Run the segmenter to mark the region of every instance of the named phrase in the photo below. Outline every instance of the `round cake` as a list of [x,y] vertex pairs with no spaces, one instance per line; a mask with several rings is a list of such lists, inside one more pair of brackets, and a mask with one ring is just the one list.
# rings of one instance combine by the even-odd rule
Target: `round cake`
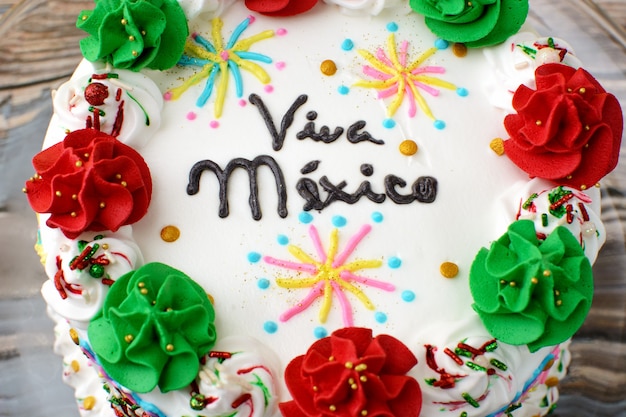
[[168,417],[358,416],[533,417],[552,413],[569,360],[568,341],[585,320],[593,295],[592,266],[605,239],[598,182],[616,166],[622,133],[622,114],[618,102],[585,69],[565,40],[538,35],[524,25],[529,6],[526,0],[459,1],[425,0],[101,0],[78,16],[77,26],[87,33],[80,45],[85,59],[53,96],[54,112],[41,152],[32,159],[35,173],[23,189],[40,222],[39,252],[49,278],[41,290],[56,325],[58,353],[63,356],[65,382],[74,387],[81,416]]

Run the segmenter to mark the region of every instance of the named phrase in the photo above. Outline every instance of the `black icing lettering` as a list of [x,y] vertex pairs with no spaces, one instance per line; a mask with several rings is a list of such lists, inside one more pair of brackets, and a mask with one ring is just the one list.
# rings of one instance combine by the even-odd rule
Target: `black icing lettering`
[[362,164],[360,167],[360,171],[363,175],[368,177],[372,175],[373,175],[374,169],[372,165],[370,164]]
[[318,142],[320,141],[324,143],[331,143],[335,141],[343,134],[344,130],[342,127],[336,127],[333,133],[331,135],[329,126],[322,126],[318,132],[315,131],[315,125],[314,121],[317,117],[317,112],[311,111],[306,116],[309,122],[307,122],[302,130],[296,134],[296,138],[300,140],[308,138]]
[[274,151],[278,151],[282,149],[288,128],[292,125],[295,113],[308,99],[307,95],[299,95],[281,119],[280,132],[278,132],[274,123],[272,116],[265,105],[261,97],[255,94],[251,94],[249,97],[249,101],[259,109],[261,116],[264,120],[269,132],[272,137],[272,147]]
[[261,210],[259,206],[257,172],[259,167],[263,165],[268,166],[274,176],[278,198],[278,203],[277,212],[281,218],[285,218],[288,214],[286,206],[287,200],[287,195],[285,181],[282,171],[277,163],[272,157],[265,155],[259,155],[253,161],[243,158],[236,158],[230,161],[223,170],[218,164],[210,160],[203,160],[194,164],[189,173],[189,182],[187,186],[187,195],[194,195],[199,192],[201,175],[205,171],[210,171],[214,173],[219,183],[219,217],[224,218],[229,215],[228,188],[228,182],[233,171],[238,168],[242,168],[246,170],[248,174],[250,192],[248,201],[251,209],[252,217],[256,220],[260,220],[262,216]]
[[296,185],[296,189],[298,193],[305,201],[303,208],[303,210],[308,211],[313,210],[317,210],[321,211],[325,207],[324,203],[320,198],[318,187],[316,182],[309,178],[300,178]]
[[361,133],[358,132],[366,126],[366,122],[362,120],[359,121],[355,122],[348,128],[346,135],[349,141],[354,144],[365,141],[369,141],[376,144],[381,145],[385,144],[383,140],[375,139],[370,133],[366,131]]
[[419,177],[412,185],[410,194],[406,195],[400,194],[397,192],[396,187],[404,188],[407,184],[406,181],[401,178],[394,175],[387,175],[385,178],[385,190],[390,199],[397,204],[409,204],[415,201],[426,203],[431,203],[435,201],[437,193],[437,181],[435,178],[428,176]]
[[320,162],[319,160],[313,160],[304,165],[300,170],[301,174],[305,175],[315,171],[318,167]]

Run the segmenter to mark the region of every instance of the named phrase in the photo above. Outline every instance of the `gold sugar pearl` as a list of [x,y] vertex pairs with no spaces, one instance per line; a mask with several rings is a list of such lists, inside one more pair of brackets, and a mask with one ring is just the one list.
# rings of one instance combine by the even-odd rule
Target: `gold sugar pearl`
[[517,285],[515,281],[511,281],[509,284],[510,287],[516,287],[516,285]]
[[28,190],[24,187],[23,186],[22,191],[23,193],[27,193]]
[[460,58],[467,56],[468,50],[467,46],[463,43],[454,43],[452,47],[452,51],[454,55]]
[[79,337],[78,333],[74,328],[70,328],[69,333],[71,339],[77,346],[79,343]]
[[124,187],[127,187],[127,182],[125,181],[121,181],[120,184],[121,185]]
[[418,146],[415,141],[407,139],[407,140],[402,141],[399,146],[399,150],[402,155],[409,156],[415,155],[418,151]]
[[448,278],[453,278],[457,276],[459,272],[459,270],[458,265],[452,262],[443,262],[440,266],[440,272],[443,277]]
[[109,249],[109,245],[106,243],[102,244],[101,246],[103,250],[107,250]]
[[585,191],[587,188],[587,186],[583,184],[583,185],[580,186],[580,190],[583,191]]
[[128,21],[124,18],[122,19],[121,20],[121,24],[123,25],[127,25]]
[[62,195],[61,191],[56,191],[55,194],[57,197],[61,197]]
[[215,303],[214,297],[210,294],[210,293],[206,293],[207,297],[213,306]]
[[353,364],[352,362],[346,362],[345,364],[345,368],[350,369],[352,369],[354,365]]
[[141,294],[146,295],[147,295],[149,291],[147,290],[149,289],[144,288],[143,287],[140,291]]
[[102,209],[106,207],[106,203],[105,202],[101,202],[99,205],[100,208]]
[[87,396],[83,401],[83,408],[86,410],[91,410],[95,407],[96,401],[95,397],[93,396]]
[[532,284],[536,284],[534,285],[538,284],[539,280],[535,277],[531,278],[531,280]]
[[76,360],[72,360],[70,364],[70,366],[75,373],[79,372],[80,368],[80,365],[78,361]]
[[77,194],[74,194],[71,196],[72,200],[77,200],[78,197]]
[[542,121],[540,120],[538,120],[535,122],[537,126],[541,126],[542,125]]
[[329,408],[330,411],[333,412],[337,410],[335,409],[337,409],[335,405],[330,405]]
[[84,156],[87,160],[89,158],[90,154],[88,153],[84,153]]
[[75,162],[75,166],[79,168],[83,166],[83,161],[79,160]]
[[320,68],[320,70],[323,74],[327,76],[331,76],[335,74],[337,71],[337,67],[334,61],[330,60],[325,60],[321,63]]
[[498,156],[502,156],[505,152],[504,147],[504,140],[501,138],[496,138],[491,141],[489,147],[490,145],[491,150],[495,152]]
[[585,94],[586,93],[586,89],[583,87],[579,89],[579,93],[581,94]]
[[543,271],[543,276],[545,277],[549,277],[553,274],[552,273],[551,271],[546,269],[546,270]]
[[140,54],[135,50],[134,50],[131,52],[134,57],[136,57]]
[[169,243],[174,242],[179,239],[180,235],[180,231],[177,227],[172,225],[169,225],[162,228],[160,234],[161,239],[165,242]]
[[170,343],[166,345],[166,349],[169,353],[170,352],[174,351],[174,345]]
[[134,336],[132,334],[129,334],[125,335],[124,339],[127,343],[131,343],[134,339]]
[[80,18],[84,21],[86,21],[88,18],[88,16],[86,15],[84,15]]
[[132,35],[131,35],[128,37],[129,41],[135,41],[135,37]]
[[367,410],[363,410],[360,412],[361,416],[366,416],[368,415],[368,411]]
[[77,213],[76,212],[72,212],[71,211],[70,216],[74,218],[77,217]]
[[545,385],[549,387],[554,387],[558,385],[559,384],[559,380],[557,377],[553,376],[548,378],[545,381]]

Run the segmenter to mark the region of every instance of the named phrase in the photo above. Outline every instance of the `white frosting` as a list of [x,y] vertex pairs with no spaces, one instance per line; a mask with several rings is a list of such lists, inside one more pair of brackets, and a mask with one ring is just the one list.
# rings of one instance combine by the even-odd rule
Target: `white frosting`
[[[502,44],[484,49],[484,53],[490,65],[494,76],[487,88],[490,102],[495,106],[507,110],[510,114],[514,112],[511,102],[514,93],[520,85],[525,85],[530,88],[535,88],[535,70],[542,64],[553,62],[558,62],[576,68],[582,65],[571,46],[566,42],[558,38],[539,37],[536,33],[527,31],[514,34]],[[554,48],[549,46],[549,38],[554,44]]]
[[[42,294],[49,307],[77,328],[86,329],[91,318],[101,309],[110,285],[121,276],[137,268],[143,264],[143,258],[139,248],[132,238],[132,226],[124,226],[116,232],[87,232],[82,234],[75,240],[69,239],[58,229],[46,229],[42,234],[42,244],[46,249],[47,254],[45,264],[45,270],[49,278],[42,287]],[[89,262],[85,269],[71,268],[72,260],[81,253],[78,242],[82,240],[91,248],[99,247],[90,258],[102,260],[107,264],[103,266],[104,274],[101,278],[96,278],[91,275],[89,269],[93,264]],[[102,235],[101,239],[93,240],[96,235]],[[103,283],[103,279],[112,281],[108,283]],[[57,285],[61,286],[63,290],[57,290]],[[61,293],[65,294],[66,298],[61,297]]]
[[[94,107],[104,113],[100,118],[100,130],[109,134],[113,133],[116,138],[122,142],[137,149],[143,147],[149,139],[159,128],[163,100],[160,90],[149,77],[143,74],[121,69],[110,70],[92,68],[90,73],[84,73],[80,76],[75,76],[59,87],[54,96],[53,102],[55,115],[60,119],[57,126],[52,125],[48,136],[54,135],[60,141],[64,137],[67,130],[71,131],[85,128],[87,117],[93,118]],[[105,87],[108,95],[102,104],[94,105],[85,99],[85,89],[91,84],[97,83]],[[108,74],[114,74],[114,77],[102,79],[92,79],[94,74]],[[116,123],[120,124],[119,135],[115,135]],[[123,112],[123,118],[119,119],[120,106]]]
[[324,3],[338,5],[345,14],[354,14],[358,15],[361,14],[378,15],[384,8],[396,8],[402,6],[406,7],[406,3],[401,0],[324,0]]
[[[475,347],[492,338],[474,312],[468,283],[470,267],[476,253],[505,232],[525,191],[510,192],[512,185],[528,183],[528,176],[509,161],[488,149],[491,139],[505,136],[502,110],[489,103],[487,93],[492,66],[480,51],[470,50],[466,57],[455,57],[452,48],[430,50],[437,43],[420,16],[392,7],[397,2],[329,0],[303,15],[281,19],[253,15],[242,4],[225,9],[228,2],[182,2],[191,18],[208,11],[222,17],[221,35],[204,19],[192,19],[190,30],[209,42],[219,41],[241,47],[237,72],[225,65],[215,72],[213,90],[207,89],[207,77],[188,83],[202,68],[190,66],[139,75],[153,81],[164,95],[188,82],[178,99],[164,102],[161,122],[140,151],[151,168],[154,190],[148,214],[133,226],[133,236],[147,262],[160,261],[181,270],[201,284],[214,301],[218,346],[233,337],[251,336],[273,352],[269,355],[246,346],[246,361],[269,361],[273,355],[279,357],[278,376],[292,359],[303,354],[319,338],[347,325],[371,328],[375,334],[390,334],[406,344],[419,361],[412,373],[424,391],[424,416],[458,417],[464,410],[471,417],[486,417],[514,402],[552,348],[530,353],[526,347],[498,344],[498,348],[475,359],[481,363],[495,359],[508,366],[495,377],[463,366],[456,370],[469,375],[447,390],[430,387],[424,381],[438,375],[428,366],[425,345],[437,346],[436,362],[451,372],[460,366],[442,350],[464,340]],[[216,172],[263,156],[283,175],[276,180],[266,165],[258,168],[260,219],[255,220],[249,203],[252,188],[244,169],[235,169],[227,181],[227,200],[220,201]],[[261,395],[242,380],[230,385],[207,377],[216,365],[210,361],[200,377],[201,393],[226,399],[215,404],[217,416],[231,400],[249,392],[258,404]],[[428,77],[415,87],[421,99],[412,90],[401,97],[392,90],[370,88],[400,66],[416,62],[422,56],[420,67]],[[140,398],[168,416],[191,415],[189,389],[161,394],[158,389]],[[518,57],[496,49],[499,94],[510,102],[510,88],[528,82],[526,71],[520,78],[510,67]],[[394,202],[394,192],[405,197],[426,184],[419,177],[433,177],[439,182],[433,203],[411,201],[404,205]],[[188,195],[189,175],[195,163],[210,160],[198,183],[198,193]],[[66,116],[56,111],[45,146],[60,141],[58,129]],[[482,402],[478,409],[466,401],[453,410],[435,403],[463,400],[463,392]],[[440,275],[440,264],[451,261],[459,266],[459,274],[451,280]],[[180,230],[180,237],[172,243],[158,238],[162,228],[171,225]],[[363,195],[355,205],[336,200],[339,193],[356,194],[360,186]],[[331,144],[309,138],[325,129],[338,135]],[[398,148],[405,139],[417,143],[418,153],[403,155]],[[84,63],[72,79],[83,80],[97,69]],[[336,7],[370,15],[366,20],[338,13]],[[49,260],[54,258],[60,247],[44,238]],[[338,72],[321,73],[320,64],[332,59]],[[277,391],[281,402],[290,398],[282,377]],[[590,259],[603,241],[584,242]],[[237,368],[237,354],[221,365]],[[211,92],[204,107],[196,104],[203,93]],[[368,132],[374,140],[357,141],[357,134]],[[304,211],[306,203],[319,203],[318,209]],[[265,120],[259,107],[264,105],[272,120]],[[272,147],[272,125],[280,145]],[[318,295],[326,287],[331,304]],[[524,405],[513,416],[529,416]],[[284,115],[293,108],[293,123]],[[285,210],[281,210],[283,190],[286,195]],[[512,43],[529,41],[527,34]],[[42,235],[50,232],[42,221]],[[430,84],[432,77],[445,82]],[[58,300],[48,302],[58,310]],[[134,245],[123,240],[130,252]],[[396,110],[393,99],[402,100]]]
[[183,9],[188,20],[191,21],[200,18],[205,19],[219,16],[232,4],[237,0],[177,0]]

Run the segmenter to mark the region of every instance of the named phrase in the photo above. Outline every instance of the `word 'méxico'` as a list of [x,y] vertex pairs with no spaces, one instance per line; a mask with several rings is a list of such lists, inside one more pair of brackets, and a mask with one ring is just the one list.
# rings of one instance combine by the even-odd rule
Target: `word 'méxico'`
[[[384,193],[373,192],[370,181],[363,181],[353,193],[344,190],[347,184],[344,180],[334,185],[325,175],[317,182],[308,177],[299,178],[295,189],[304,200],[303,210],[322,210],[335,202],[339,201],[349,204],[356,204],[362,197],[377,203],[382,203],[388,198],[397,204],[408,204],[413,202],[428,203],[435,201],[437,193],[437,179],[428,176],[420,177],[412,183],[410,193],[402,194],[396,189],[407,187],[407,181],[390,173],[384,179]],[[216,177],[219,184],[219,216],[223,218],[229,216],[228,183],[234,170],[243,168],[248,174],[250,194],[248,199],[252,216],[255,220],[261,219],[262,215],[259,201],[257,172],[260,166],[267,166],[274,176],[276,191],[278,198],[277,212],[281,218],[287,217],[287,193],[284,175],[280,166],[274,158],[268,155],[260,155],[252,160],[241,158],[231,159],[223,169],[218,163],[208,159],[199,161],[190,169],[187,195],[196,195],[200,188],[200,178],[205,171],[211,171]],[[356,121],[346,129],[337,126],[332,132],[326,125],[316,131],[314,122],[318,114],[311,110],[306,116],[308,122],[295,136],[300,140],[308,139],[328,144],[340,139],[344,135],[350,143],[370,142],[377,145],[383,145],[384,141],[374,138],[369,132],[361,130],[366,126],[366,121]],[[249,98],[250,102],[257,107],[271,137],[273,151],[281,151],[288,130],[292,124],[296,113],[306,102],[309,96],[299,95],[283,116],[279,128],[275,125],[273,117],[259,96],[252,93]],[[300,170],[301,174],[306,175],[316,170],[321,162],[313,159]],[[373,174],[375,168],[369,164],[361,164],[360,172],[367,178]],[[324,194],[320,194],[320,186]]]

